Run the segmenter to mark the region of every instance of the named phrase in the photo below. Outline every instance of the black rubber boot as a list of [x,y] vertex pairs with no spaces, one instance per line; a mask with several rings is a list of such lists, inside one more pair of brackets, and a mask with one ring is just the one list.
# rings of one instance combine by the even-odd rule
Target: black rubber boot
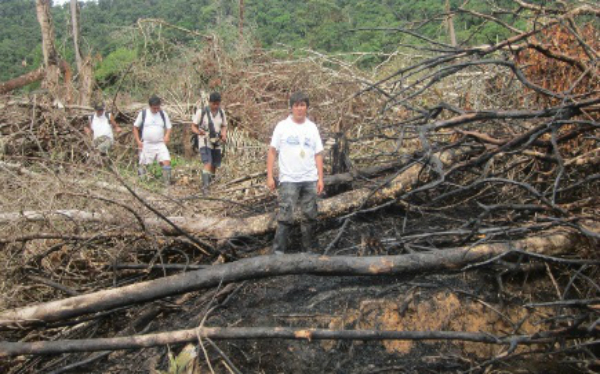
[[203,171],[202,174],[202,183],[203,181],[202,192],[203,196],[204,196],[208,195],[210,183],[211,183],[211,174]]
[[286,224],[279,221],[275,236],[272,250],[271,254],[284,254],[287,248],[288,239],[291,231],[291,225]]
[[163,166],[162,169],[163,181],[165,185],[165,187],[169,187],[171,184],[171,170],[172,172],[171,166]]
[[140,165],[138,168],[138,175],[139,179],[143,181],[146,180],[147,175],[147,171],[145,166]]
[[310,253],[318,253],[319,249],[318,247],[318,243],[315,232],[316,224],[314,223],[302,223],[301,227],[302,237],[302,244],[305,252]]

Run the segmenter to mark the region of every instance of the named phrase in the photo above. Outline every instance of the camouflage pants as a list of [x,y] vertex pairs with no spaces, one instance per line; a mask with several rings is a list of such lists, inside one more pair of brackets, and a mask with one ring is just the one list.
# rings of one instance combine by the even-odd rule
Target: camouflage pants
[[296,205],[299,205],[304,219],[301,221],[302,243],[305,251],[317,251],[317,243],[314,231],[316,225],[318,213],[317,200],[317,181],[313,182],[282,182],[279,187],[279,211],[277,217],[278,225],[274,240],[273,251],[286,252],[288,240],[294,220],[294,212]]
[[106,155],[111,148],[113,143],[113,140],[108,136],[101,136],[93,140],[93,144],[96,149],[101,153]]

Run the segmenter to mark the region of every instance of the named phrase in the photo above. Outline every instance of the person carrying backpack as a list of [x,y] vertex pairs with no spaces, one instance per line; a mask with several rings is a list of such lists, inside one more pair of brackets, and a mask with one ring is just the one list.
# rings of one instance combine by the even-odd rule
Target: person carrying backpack
[[222,144],[226,142],[227,124],[227,120],[224,112],[221,107],[221,95],[217,91],[210,94],[208,106],[202,109],[198,109],[193,117],[191,127],[192,132],[197,135],[197,140],[198,148],[204,167],[202,173],[203,186],[202,191],[203,195],[207,195],[209,186],[216,173],[216,169],[221,166],[222,158]]
[[114,142],[113,129],[118,133],[122,131],[116,122],[114,116],[110,113],[105,111],[105,107],[103,103],[99,103],[94,106],[95,113],[90,116],[88,124],[84,129],[87,135],[93,135],[93,145],[102,154],[106,155],[111,148]]
[[166,186],[170,185],[171,181],[171,168],[170,155],[167,146],[170,140],[172,125],[167,113],[161,110],[161,99],[156,96],[152,96],[149,100],[149,108],[143,109],[138,115],[134,123],[133,132],[139,151],[139,164],[138,173],[141,178],[145,177],[146,173],[146,165],[153,163],[156,159],[162,167],[163,180]]

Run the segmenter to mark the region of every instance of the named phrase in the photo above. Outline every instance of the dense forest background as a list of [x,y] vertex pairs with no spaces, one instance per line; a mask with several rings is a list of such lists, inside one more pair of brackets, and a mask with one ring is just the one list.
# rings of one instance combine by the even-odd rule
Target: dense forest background
[[[412,36],[410,31],[447,44],[449,40],[445,19],[445,0],[389,0],[378,2],[359,0],[314,0],[302,2],[291,0],[248,0],[244,2],[244,37],[257,48],[273,49],[283,45],[297,49],[307,48],[330,53],[361,52],[377,52],[360,61],[365,68],[382,61],[386,57],[376,55],[392,52],[406,44],[419,45],[420,40]],[[101,86],[106,87],[114,84],[114,77],[143,51],[152,51],[152,46],[139,33],[138,20],[151,18],[160,19],[170,24],[207,35],[217,34],[227,48],[237,48],[240,11],[238,0],[99,0],[80,3],[81,11],[82,53],[94,56],[96,79]],[[16,77],[39,67],[42,57],[40,32],[35,13],[35,2],[31,0],[3,0],[0,4],[0,74],[0,82]],[[460,11],[454,20],[458,42],[467,45],[493,42],[508,36],[509,31],[497,24]],[[72,63],[74,59],[68,4],[52,7],[59,52],[63,58]],[[159,36],[190,47],[200,42],[196,35],[177,29],[164,27]],[[475,2],[468,5],[469,11],[494,13],[493,7],[488,2]],[[520,21],[512,15],[494,14],[506,23],[517,26]],[[450,4],[452,10],[457,11],[464,1],[452,0]],[[516,5],[510,1],[500,1],[495,3],[509,9]],[[176,58],[172,51],[166,51],[165,55]]]

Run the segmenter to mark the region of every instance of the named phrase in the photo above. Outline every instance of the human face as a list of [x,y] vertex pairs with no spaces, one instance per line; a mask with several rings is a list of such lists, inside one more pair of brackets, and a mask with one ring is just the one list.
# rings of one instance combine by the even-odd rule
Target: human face
[[104,111],[105,110],[96,110],[96,115],[99,117],[103,115]]
[[301,101],[303,102],[297,102],[293,104],[292,109],[292,119],[297,123],[303,123],[306,118],[307,112],[308,107],[306,103],[306,102]]
[[220,104],[220,102],[209,102],[209,105],[211,112],[215,113],[219,110]]
[[152,105],[154,106],[150,106],[151,112],[154,114],[158,113],[160,111],[161,107],[160,105]]

